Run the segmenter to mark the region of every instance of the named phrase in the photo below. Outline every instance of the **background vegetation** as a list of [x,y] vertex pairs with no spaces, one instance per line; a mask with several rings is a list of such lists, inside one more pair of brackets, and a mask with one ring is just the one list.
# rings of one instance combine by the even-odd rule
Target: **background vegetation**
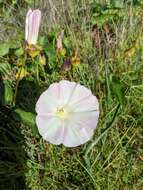
[[[143,190],[143,72],[143,4],[142,0],[60,0],[41,0],[37,1],[29,0],[0,0],[0,113],[0,190],[7,190],[95,190]],[[84,145],[76,148],[67,148],[63,146],[54,146],[43,140],[37,132],[35,124],[35,104],[40,95],[52,82],[61,80],[65,79],[77,81],[91,89],[93,93],[97,96],[100,102],[100,120],[92,140]],[[43,54],[46,60],[46,64],[41,64],[40,59],[36,59],[26,58],[23,74],[20,79],[17,87],[17,82],[16,75],[25,60],[24,52],[21,45],[24,40],[24,30],[25,16],[29,7],[41,9],[43,17],[39,40],[39,44],[43,47]],[[57,35],[63,28],[65,32],[64,41],[64,47],[67,52],[66,57],[60,57],[56,54],[55,41]],[[63,66],[66,60],[73,56],[76,50],[81,63],[71,65],[71,69],[65,70]],[[14,100],[16,90],[17,89],[16,99]]]

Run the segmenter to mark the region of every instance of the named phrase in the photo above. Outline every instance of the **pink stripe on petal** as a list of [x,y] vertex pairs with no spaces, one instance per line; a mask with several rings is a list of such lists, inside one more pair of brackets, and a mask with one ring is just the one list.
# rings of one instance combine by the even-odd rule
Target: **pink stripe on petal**
[[80,99],[70,104],[71,108],[75,111],[73,112],[83,112],[98,111],[99,109],[99,104],[97,98],[91,94],[91,95],[88,96]]
[[61,94],[61,99],[63,100],[63,104],[66,106],[70,101],[71,97],[72,97],[75,90],[78,85],[78,84],[74,82],[70,82],[65,80],[63,80],[59,82]]
[[88,131],[84,128],[85,129],[81,128],[81,130],[78,125],[74,124],[74,126],[69,123],[69,125],[67,126],[65,126],[65,132],[63,142],[64,145],[68,147],[75,147],[80,145],[83,144],[89,140],[90,140],[93,135],[93,131],[92,130]]
[[29,22],[29,17],[32,13],[32,11],[33,10],[29,9],[26,15],[25,26],[25,38],[26,42],[28,38],[28,34]]
[[36,123],[38,127],[39,133],[43,136],[49,129],[49,128],[53,123],[54,118],[50,116],[41,116],[37,115],[36,119]]
[[36,44],[37,42],[39,30],[41,19],[41,11],[39,10],[34,10],[31,15],[30,13],[28,16],[28,36],[26,31],[27,39],[26,37],[28,44]]
[[34,13],[33,17],[34,23],[34,29],[35,29],[33,37],[33,43],[36,44],[37,43],[39,31],[41,19],[41,12],[39,10],[35,10]]
[[32,33],[32,29],[31,25],[32,27],[32,22],[33,12],[29,15],[28,20],[28,33],[27,40],[28,44],[31,44]]
[[79,127],[80,125],[80,128],[85,127],[83,128],[88,128],[90,130],[94,130],[96,127],[98,121],[99,115],[99,111],[95,111],[91,112],[82,112],[72,113],[71,118],[73,125],[76,123]]
[[37,37],[38,39],[37,33],[36,29],[37,30],[36,26],[37,28],[37,19],[36,21],[37,18],[35,13],[33,13],[32,22],[32,27],[31,25],[32,29],[31,31],[32,33],[31,38],[31,42],[32,44],[36,44],[37,42]]
[[60,120],[56,120],[56,117],[55,119],[55,123],[54,121],[53,125],[49,126],[49,127],[46,133],[42,135],[44,139],[48,141],[53,144],[58,145],[62,143],[63,139],[64,129],[64,125]]

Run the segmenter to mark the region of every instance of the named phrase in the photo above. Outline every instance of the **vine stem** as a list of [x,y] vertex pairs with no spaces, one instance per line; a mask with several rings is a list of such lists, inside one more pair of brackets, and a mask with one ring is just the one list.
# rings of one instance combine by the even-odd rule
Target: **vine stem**
[[16,86],[14,95],[13,100],[13,106],[15,106],[17,94],[18,92],[18,87],[20,82],[20,78],[23,67],[24,66],[22,66],[19,73],[18,78],[16,82]]
[[16,102],[17,92],[18,94],[18,89],[20,81],[20,78],[22,70],[24,67],[26,58],[28,57],[25,55],[24,60],[20,69],[20,71],[18,75],[18,77],[16,83],[15,92],[13,98],[13,106],[15,106]]

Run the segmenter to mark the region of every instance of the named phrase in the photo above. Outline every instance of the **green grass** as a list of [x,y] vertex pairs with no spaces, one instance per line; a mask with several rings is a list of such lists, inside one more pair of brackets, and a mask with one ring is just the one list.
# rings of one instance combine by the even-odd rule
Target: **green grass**
[[[46,1],[35,1],[35,7],[40,7],[43,11],[43,21],[41,29],[40,36],[50,36],[52,31],[60,30],[62,27],[65,31],[65,36],[69,44],[68,46],[72,51],[78,47],[81,62],[79,67],[73,68],[68,72],[61,71],[61,66],[52,66],[53,68],[44,67],[44,77],[40,73],[40,80],[37,79],[35,73],[31,76],[23,78],[20,82],[15,106],[0,104],[0,189],[3,190],[95,190],[142,190],[143,186],[143,80],[143,39],[142,10],[143,6],[141,1],[129,1],[118,9],[112,1],[84,1],[59,1],[58,5],[56,0]],[[34,112],[36,102],[39,96],[52,82],[61,80],[62,78],[77,81],[91,89],[94,94],[98,97],[100,104],[100,119],[94,136],[92,140],[84,145],[76,148],[67,148],[63,146],[54,146],[43,140],[39,134],[35,131],[36,127],[30,127],[17,121],[13,115],[13,110],[17,107],[29,112]],[[6,10],[1,16],[1,23],[5,32],[0,32],[0,40],[10,42],[22,41],[23,35],[24,19],[28,4],[21,0],[18,5],[14,5],[10,1],[4,4],[0,4],[2,9]],[[18,67],[16,64],[18,58],[13,54],[13,48],[9,54],[0,58],[0,78],[9,82],[15,92],[15,76],[13,75]],[[102,11],[107,13],[106,18],[100,13],[99,21],[92,15]],[[118,10],[117,14],[110,20],[113,10]],[[9,96],[5,101],[9,103],[11,97]],[[101,5],[97,10],[97,2]],[[5,23],[7,17],[10,22]],[[13,36],[10,30],[15,31]],[[111,16],[108,11],[112,9]],[[34,7],[32,0],[30,5]],[[22,11],[17,13],[17,9]],[[31,66],[31,70],[36,68]],[[15,24],[15,18],[18,24]]]

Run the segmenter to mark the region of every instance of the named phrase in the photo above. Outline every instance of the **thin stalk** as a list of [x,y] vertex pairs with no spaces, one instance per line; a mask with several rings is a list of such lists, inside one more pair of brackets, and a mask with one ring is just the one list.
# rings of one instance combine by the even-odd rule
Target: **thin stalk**
[[20,70],[17,81],[16,81],[15,94],[14,92],[13,102],[13,106],[15,106],[17,94],[18,93],[18,89],[20,81],[21,71],[22,73],[23,65],[20,69]]
[[18,93],[18,89],[20,81],[20,78],[22,70],[23,69],[25,65],[26,56],[25,54],[24,60],[20,69],[20,70],[16,83],[15,92],[13,98],[13,106],[15,106],[17,94]]

